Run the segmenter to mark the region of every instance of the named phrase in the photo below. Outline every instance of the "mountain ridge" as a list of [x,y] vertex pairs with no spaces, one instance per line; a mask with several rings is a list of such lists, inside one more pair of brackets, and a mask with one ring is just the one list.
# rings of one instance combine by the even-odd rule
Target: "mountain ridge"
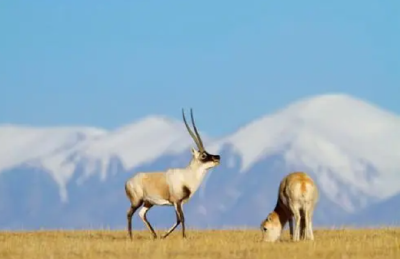
[[[189,214],[193,217],[203,217],[200,224],[221,226],[225,214],[232,215],[231,221],[223,224],[254,224],[275,202],[277,185],[283,176],[293,170],[308,171],[318,183],[322,194],[321,212],[317,213],[317,221],[327,223],[336,221],[380,203],[400,192],[400,187],[396,184],[399,180],[400,138],[400,117],[361,100],[344,94],[332,94],[304,98],[277,111],[254,120],[228,135],[218,138],[212,138],[201,132],[207,150],[212,153],[221,153],[222,164],[210,173],[189,205]],[[72,220],[78,220],[76,215],[80,215],[87,220],[91,211],[74,211],[85,207],[81,202],[97,204],[90,189],[102,190],[105,200],[111,200],[104,207],[110,206],[125,211],[122,205],[125,201],[121,189],[124,181],[133,174],[142,170],[161,170],[171,167],[185,166],[190,160],[189,148],[194,145],[182,122],[160,115],[151,115],[113,130],[107,131],[92,127],[77,128],[59,127],[43,130],[37,139],[19,135],[25,131],[13,126],[17,134],[12,137],[8,128],[8,135],[3,134],[7,126],[0,126],[0,140],[20,143],[20,151],[13,145],[0,147],[3,161],[0,157],[0,176],[6,172],[4,181],[14,182],[12,174],[27,174],[29,170],[37,170],[49,174],[58,186],[61,203],[65,213],[70,214]],[[264,209],[247,219],[235,207],[250,211],[256,206]],[[48,188],[55,191],[46,179],[37,183],[43,184],[43,193]],[[31,190],[38,197],[47,197],[36,189]],[[5,168],[10,157],[17,161]],[[272,199],[262,205],[263,197]],[[336,215],[328,212],[335,207]],[[77,199],[78,193],[82,193],[82,199]],[[29,140],[29,145],[23,142],[24,138]],[[8,187],[6,195],[13,192]],[[58,213],[50,209],[49,213]]]

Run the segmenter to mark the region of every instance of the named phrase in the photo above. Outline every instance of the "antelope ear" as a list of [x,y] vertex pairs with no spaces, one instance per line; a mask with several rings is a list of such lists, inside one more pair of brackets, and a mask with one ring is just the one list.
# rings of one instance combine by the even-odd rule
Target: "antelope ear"
[[193,156],[197,158],[199,154],[199,152],[193,147],[192,146],[191,151]]

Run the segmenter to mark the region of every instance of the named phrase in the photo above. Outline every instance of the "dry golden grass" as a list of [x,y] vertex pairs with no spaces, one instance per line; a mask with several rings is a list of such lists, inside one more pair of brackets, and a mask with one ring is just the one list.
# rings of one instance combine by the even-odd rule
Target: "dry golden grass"
[[305,241],[294,243],[290,241],[287,229],[281,241],[273,244],[260,242],[260,233],[255,230],[210,230],[204,231],[188,230],[188,239],[182,240],[179,228],[165,240],[152,240],[148,231],[134,231],[134,241],[129,240],[125,231],[48,231],[26,232],[0,232],[0,259],[16,258],[52,258],[56,259],[71,258],[84,258],[88,259],[115,258],[149,259],[154,258],[173,258],[177,259],[184,258],[271,258],[276,259],[317,258],[321,259],[334,258],[348,259],[353,258],[369,258],[396,259],[400,258],[400,229],[388,228],[389,229],[367,230],[315,230],[315,242]]

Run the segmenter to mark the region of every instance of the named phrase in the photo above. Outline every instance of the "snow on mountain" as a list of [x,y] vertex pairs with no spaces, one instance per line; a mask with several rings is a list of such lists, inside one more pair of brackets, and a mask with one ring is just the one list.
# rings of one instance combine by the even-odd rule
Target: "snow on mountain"
[[[48,127],[39,128],[26,126],[0,125],[0,141],[1,145],[0,152],[0,173],[12,168],[17,167],[22,165],[34,167],[43,167],[43,162],[47,157],[52,156],[63,150],[75,147],[79,143],[100,137],[107,132],[101,129],[89,127]],[[52,170],[48,170],[52,177],[60,186],[60,192],[62,196],[66,196],[66,191],[63,184],[66,176],[57,171]]]
[[105,177],[107,166],[111,156],[115,156],[121,159],[124,167],[128,169],[157,158],[166,153],[175,153],[180,152],[193,143],[186,130],[183,126],[181,122],[171,120],[161,117],[152,116],[144,119],[134,124],[123,127],[109,134],[105,137],[80,149],[79,155],[89,160],[100,160],[103,166],[102,176]]
[[[45,128],[6,126],[0,126],[0,141],[2,145],[0,149],[0,172],[10,168],[25,165],[44,170],[51,174],[61,189],[62,200],[67,200],[66,186],[79,164],[84,164],[82,174],[78,179],[82,181],[94,174],[100,174],[102,181],[106,178],[111,159],[118,158],[127,170],[151,161],[165,154],[175,154],[195,145],[182,122],[161,116],[149,116],[143,119],[110,132],[94,128]],[[199,129],[204,143],[209,142],[209,138]]]
[[221,140],[214,145],[221,147],[229,142],[242,158],[241,172],[245,172],[253,165],[262,159],[278,152],[283,152],[287,164],[294,168],[302,168],[307,167],[311,172],[315,172],[323,190],[334,200],[346,207],[350,212],[353,208],[346,198],[337,199],[340,194],[340,187],[332,181],[332,177],[359,191],[381,199],[391,196],[400,191],[399,178],[400,162],[400,117],[383,110],[365,102],[347,95],[339,94],[333,94],[313,97],[301,100],[271,115],[266,116],[245,126],[232,135]]
[[[55,175],[61,188],[61,192],[62,200],[67,201],[67,195],[65,187],[73,175],[79,165],[82,173],[77,178],[78,183],[81,183],[94,174],[99,174],[102,181],[105,180],[108,174],[114,172],[109,172],[112,159],[118,158],[125,170],[130,170],[142,164],[149,163],[155,159],[167,154],[176,154],[195,145],[188,133],[183,123],[179,121],[160,116],[149,116],[134,123],[133,123],[103,134],[95,139],[89,139],[69,148],[65,148],[58,152],[54,152],[45,157],[41,158],[37,163],[46,170]],[[199,130],[204,143],[210,142],[209,138]]]
[[0,141],[1,145],[0,152],[0,172],[23,163],[50,155],[62,149],[71,147],[84,140],[95,138],[101,136],[106,133],[104,130],[86,127],[59,127],[39,128],[24,126],[4,125],[0,125]]
[[[193,143],[182,123],[159,116],[150,116],[146,118],[130,125],[122,127],[103,136],[95,141],[90,141],[85,143],[75,150],[73,150],[76,154],[73,161],[69,163],[58,164],[52,162],[61,160],[65,154],[59,154],[45,159],[43,163],[58,165],[58,170],[61,171],[65,170],[70,171],[72,165],[82,161],[85,163],[84,174],[82,180],[96,173],[100,174],[102,179],[106,178],[109,164],[112,157],[119,158],[125,169],[131,169],[141,164],[150,162],[155,159],[167,153],[176,153],[181,151]],[[72,153],[69,149],[68,153]]]

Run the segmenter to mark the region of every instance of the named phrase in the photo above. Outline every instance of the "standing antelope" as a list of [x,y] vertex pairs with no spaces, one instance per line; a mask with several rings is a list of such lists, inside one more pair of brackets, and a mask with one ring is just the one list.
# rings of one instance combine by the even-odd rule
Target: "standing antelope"
[[[277,203],[274,209],[261,224],[261,230],[265,241],[274,242],[279,238],[284,227],[287,221],[289,221],[290,233],[293,241],[300,241],[300,233],[302,239],[314,240],[312,225],[312,220],[314,208],[319,199],[319,192],[312,178],[304,172],[294,172],[284,177],[280,184]],[[295,221],[294,232],[293,229],[293,215]]]
[[163,205],[174,206],[176,214],[176,223],[160,238],[166,238],[180,224],[182,224],[182,235],[185,239],[185,223],[184,214],[181,206],[190,199],[199,187],[208,170],[220,164],[220,155],[209,154],[204,147],[200,136],[195,125],[191,108],[191,118],[196,136],[191,130],[186,121],[183,109],[182,114],[184,122],[189,133],[193,139],[199,150],[198,151],[194,148],[191,149],[192,155],[190,163],[184,168],[171,168],[165,171],[149,172],[140,172],[126,181],[125,186],[126,195],[130,201],[131,205],[127,213],[128,229],[129,236],[132,240],[132,217],[136,210],[142,205],[139,215],[148,229],[152,232],[153,238],[157,238],[157,235],[146,217],[147,212],[155,205]]

